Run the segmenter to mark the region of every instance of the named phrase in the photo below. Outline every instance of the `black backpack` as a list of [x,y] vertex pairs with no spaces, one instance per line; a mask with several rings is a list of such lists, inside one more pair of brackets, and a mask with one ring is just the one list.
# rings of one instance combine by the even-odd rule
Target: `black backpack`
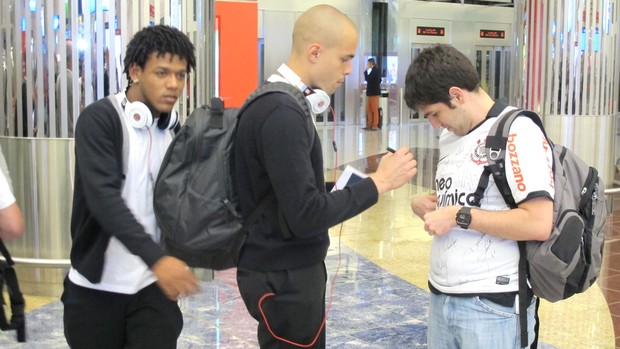
[[[0,296],[1,300],[0,319],[0,329],[3,331],[16,330],[18,342],[26,342],[25,317],[24,311],[25,307],[25,301],[18,284],[16,273],[13,267],[14,263],[4,243],[0,239],[0,251],[5,259],[0,261]],[[4,284],[6,284],[11,307],[11,317],[10,322],[6,315],[4,309],[6,304],[3,296]]]
[[526,309],[527,305],[528,279],[535,295],[552,303],[585,291],[595,282],[601,270],[605,233],[605,222],[608,215],[603,182],[596,169],[588,165],[569,149],[561,145],[553,144],[547,136],[540,118],[535,112],[517,109],[501,115],[491,128],[486,139],[485,149],[488,163],[480,179],[478,188],[474,195],[478,206],[486,188],[491,174],[506,203],[513,208],[517,207],[506,179],[505,171],[507,155],[506,150],[510,127],[518,116],[529,117],[542,131],[553,151],[553,168],[555,193],[553,218],[554,224],[550,237],[545,241],[519,241],[520,256],[519,269],[519,292],[522,347],[527,345]]
[[191,113],[186,122],[174,138],[167,151],[160,168],[154,191],[154,209],[157,220],[162,232],[162,243],[167,253],[182,260],[190,266],[218,270],[230,268],[237,266],[241,249],[246,239],[247,231],[245,227],[255,222],[262,211],[275,199],[275,195],[269,195],[261,200],[257,208],[245,221],[241,215],[233,176],[234,164],[233,154],[236,128],[239,117],[248,106],[259,97],[271,93],[285,93],[295,98],[308,118],[308,134],[314,138],[314,126],[307,101],[299,89],[287,83],[281,82],[269,82],[263,84],[248,97],[241,108],[224,108],[222,100],[218,98],[213,98],[210,105],[197,108]]

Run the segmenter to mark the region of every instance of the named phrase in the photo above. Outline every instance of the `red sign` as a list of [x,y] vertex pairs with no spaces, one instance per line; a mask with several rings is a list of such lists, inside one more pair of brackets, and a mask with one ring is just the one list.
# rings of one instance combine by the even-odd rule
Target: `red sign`
[[430,36],[444,36],[445,34],[445,28],[443,27],[435,27],[417,26],[417,32],[416,30],[417,35]]
[[491,30],[481,29],[480,32],[480,38],[488,38],[501,39],[505,39],[505,31],[503,30]]

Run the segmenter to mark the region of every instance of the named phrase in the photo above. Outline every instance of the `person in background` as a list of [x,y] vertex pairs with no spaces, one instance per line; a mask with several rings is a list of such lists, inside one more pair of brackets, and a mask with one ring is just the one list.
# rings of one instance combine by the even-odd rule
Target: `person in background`
[[[261,348],[326,348],[325,307],[326,270],[324,262],[330,242],[328,229],[362,212],[376,203],[380,194],[404,185],[417,173],[416,162],[408,148],[404,147],[383,157],[376,171],[368,177],[334,192],[326,192],[320,136],[297,101],[287,94],[271,93],[257,98],[240,116],[234,149],[235,165],[234,175],[243,216],[247,217],[264,197],[275,196],[254,224],[248,227],[248,237],[240,256],[237,272],[237,280],[240,293],[250,314],[258,321],[258,341]],[[356,52],[358,33],[354,23],[343,13],[330,5],[320,5],[307,9],[294,24],[292,50],[287,62],[278,69],[279,76],[273,75],[268,81],[286,80],[307,95],[318,93],[317,88],[329,95],[334,93],[352,71],[352,61]]]
[[[28,137],[28,123],[29,115],[27,110],[29,101],[27,94],[28,77],[27,73],[28,71],[27,67],[26,54],[25,52],[22,53],[21,68],[22,73],[21,94],[21,101],[17,101],[17,92],[13,97],[13,105],[15,120],[15,129],[12,135],[19,137]],[[20,114],[18,111],[18,103],[22,102],[21,103],[22,111],[21,116],[21,120],[22,121],[18,121]],[[20,134],[18,124],[21,122],[22,126],[22,131]],[[30,102],[31,106],[33,106],[33,102],[31,99]],[[32,114],[30,114],[30,118],[32,118]]]
[[[66,94],[67,122],[67,137],[73,137],[74,135],[73,98],[73,80],[72,51],[72,40],[66,40]],[[61,90],[62,84],[60,76],[57,76],[55,82],[56,99],[55,100],[56,112],[55,116],[56,124],[56,133],[57,137],[61,137],[63,134],[61,119],[62,119],[62,95]],[[82,83],[81,79],[78,79],[79,87],[80,91],[82,88]]]
[[[467,198],[475,192],[487,161],[484,146],[489,130],[498,116],[516,108],[495,101],[481,88],[477,70],[468,58],[451,45],[437,45],[423,50],[410,65],[406,77],[404,98],[408,106],[428,119],[432,126],[443,128],[439,140],[439,161],[435,178],[436,193],[414,197],[411,202],[412,212],[424,220],[424,229],[433,237],[430,255],[429,287],[431,291],[428,327],[428,345],[429,349],[472,348],[521,348],[518,293],[518,266],[520,255],[517,240],[547,240],[552,229],[554,192],[552,166],[552,152],[540,128],[529,118],[516,118],[510,129],[511,138],[508,149],[513,149],[505,171],[517,208],[508,207],[494,182],[490,181],[479,207],[473,207]],[[534,339],[536,299],[530,291],[527,310],[528,338],[530,345]]]
[[366,107],[366,126],[363,130],[378,130],[379,126],[379,98],[381,94],[381,75],[378,68],[376,66],[374,58],[368,58],[364,73],[365,80],[367,84],[366,91],[367,100]]
[[175,348],[183,326],[183,320],[177,299],[199,291],[199,284],[185,263],[174,257],[166,256],[159,243],[160,235],[153,209],[153,189],[160,165],[172,137],[171,131],[177,118],[173,108],[184,88],[188,73],[196,64],[193,45],[187,36],[174,27],[157,25],[141,29],[128,43],[124,60],[124,68],[129,84],[123,92],[98,100],[83,110],[78,119],[75,131],[75,179],[71,227],[72,245],[70,254],[71,268],[64,282],[64,291],[61,298],[64,306],[64,327],[66,340],[71,348]]

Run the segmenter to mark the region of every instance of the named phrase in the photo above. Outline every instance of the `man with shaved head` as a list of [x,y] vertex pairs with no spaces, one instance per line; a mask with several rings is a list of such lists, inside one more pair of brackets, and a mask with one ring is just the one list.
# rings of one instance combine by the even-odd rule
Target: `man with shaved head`
[[[294,97],[284,93],[269,93],[258,98],[246,108],[240,117],[235,140],[235,178],[243,216],[248,217],[266,197],[273,197],[254,224],[248,226],[248,237],[241,254],[237,272],[238,288],[249,312],[258,322],[258,341],[261,348],[325,348],[325,288],[327,276],[324,261],[329,245],[328,229],[360,213],[377,202],[380,194],[406,184],[417,172],[415,161],[407,146],[384,156],[376,172],[364,179],[333,192],[326,192],[320,139],[312,121]],[[352,71],[352,60],[356,53],[358,33],[354,24],[346,15],[330,5],[319,5],[309,9],[299,17],[294,27],[292,51],[286,64],[282,64],[266,83],[280,81],[296,86],[305,95],[311,111],[321,113],[330,105],[329,95],[334,93]]]

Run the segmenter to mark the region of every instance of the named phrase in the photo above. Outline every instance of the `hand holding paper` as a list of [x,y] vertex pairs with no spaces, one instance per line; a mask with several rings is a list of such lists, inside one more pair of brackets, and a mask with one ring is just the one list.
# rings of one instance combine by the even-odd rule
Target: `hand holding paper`
[[331,191],[332,192],[339,190],[360,180],[367,177],[367,175],[363,173],[349,165],[347,165],[343,173],[339,178],[335,184]]

